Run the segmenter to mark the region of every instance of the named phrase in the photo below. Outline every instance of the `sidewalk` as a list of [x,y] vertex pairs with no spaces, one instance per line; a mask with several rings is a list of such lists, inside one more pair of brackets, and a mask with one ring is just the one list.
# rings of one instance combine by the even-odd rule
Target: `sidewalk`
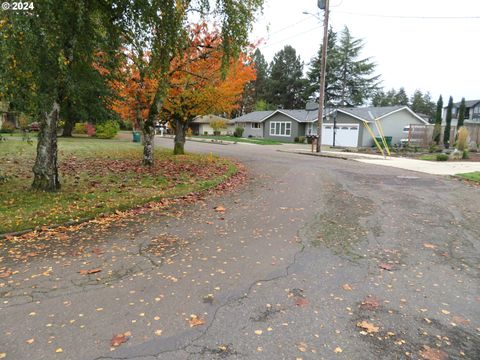
[[480,162],[463,162],[459,161],[451,162],[437,162],[398,157],[384,157],[380,155],[353,153],[349,152],[331,151],[324,151],[320,154],[312,153],[311,149],[303,146],[300,149],[298,144],[296,144],[295,148],[291,147],[287,148],[283,148],[279,151],[291,152],[308,155],[337,158],[347,160],[352,160],[370,164],[393,167],[430,174],[439,175],[452,175],[471,172],[480,171]]

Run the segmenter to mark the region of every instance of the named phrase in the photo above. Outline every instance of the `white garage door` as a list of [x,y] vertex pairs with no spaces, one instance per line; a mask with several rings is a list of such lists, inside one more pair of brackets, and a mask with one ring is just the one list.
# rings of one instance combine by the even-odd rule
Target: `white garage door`
[[[336,134],[335,139],[335,146],[352,147],[357,147],[358,143],[359,124],[337,124]],[[333,125],[323,125],[322,138],[322,145],[333,145]]]

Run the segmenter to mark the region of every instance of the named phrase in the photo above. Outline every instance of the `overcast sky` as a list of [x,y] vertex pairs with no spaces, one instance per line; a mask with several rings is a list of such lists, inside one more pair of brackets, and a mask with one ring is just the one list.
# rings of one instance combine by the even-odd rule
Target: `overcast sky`
[[[417,87],[425,92],[430,91],[435,102],[441,93],[445,103],[451,94],[457,102],[464,96],[467,100],[480,99],[480,0],[396,0],[330,0],[330,24],[336,32],[340,31],[344,26],[348,26],[353,37],[363,39],[365,44],[362,56],[371,58],[377,65],[377,73],[381,75],[385,89],[404,87],[409,97]],[[321,21],[313,16],[301,14],[306,11],[316,14],[323,19],[323,11],[319,12],[316,0],[265,0],[264,12],[259,17],[252,34],[252,40],[264,39],[260,49],[269,63],[278,51],[288,44],[294,47],[306,65],[317,52],[322,40],[323,33]],[[477,17],[459,19],[453,17]]]

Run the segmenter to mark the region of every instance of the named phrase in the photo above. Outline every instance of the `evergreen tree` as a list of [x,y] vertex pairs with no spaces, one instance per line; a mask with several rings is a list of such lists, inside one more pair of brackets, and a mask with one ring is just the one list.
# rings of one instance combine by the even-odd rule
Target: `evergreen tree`
[[256,78],[254,82],[254,102],[256,103],[261,100],[265,100],[267,96],[268,92],[268,83],[269,77],[268,68],[268,64],[259,49],[256,50],[253,55],[254,66],[256,73]]
[[443,140],[444,144],[444,147],[448,149],[450,145],[450,136],[451,124],[452,116],[453,100],[452,96],[450,96],[447,107],[446,116],[446,123],[444,131],[444,136]]
[[[339,58],[336,53],[337,47],[336,49],[337,34],[330,27],[328,37],[327,59],[326,66],[325,89],[325,102],[326,104],[334,102],[337,100],[337,94],[339,93],[338,86],[336,79],[336,70],[339,66]],[[309,69],[307,72],[307,78],[308,82],[306,88],[306,97],[314,100],[318,100],[319,94],[321,67],[322,49],[323,45],[321,45],[316,56],[311,60]]]
[[[325,86],[326,102],[348,104],[352,106],[365,104],[364,103],[375,95],[379,89],[379,75],[373,76],[376,65],[372,62],[370,58],[359,59],[362,50],[364,46],[363,40],[352,37],[348,28],[346,26],[339,35],[339,36],[330,29],[327,53],[326,83]],[[320,74],[321,46],[317,56],[312,60],[310,70],[308,74],[309,86],[307,90],[309,96],[316,95],[318,91]]]
[[305,91],[306,81],[303,77],[303,63],[293,47],[286,45],[282,50],[276,53],[273,60],[270,65],[270,77],[268,91],[267,102],[276,106],[288,109],[295,109],[304,108],[305,104]]
[[416,89],[413,94],[411,100],[411,110],[417,113],[423,113],[424,107],[424,96],[421,90],[417,89]]
[[395,96],[394,102],[395,103],[391,105],[401,105],[406,106],[409,104],[409,100],[405,90],[403,87],[401,87]]
[[457,131],[464,125],[465,114],[466,110],[465,98],[463,97],[460,104],[458,116]]
[[340,67],[338,69],[337,77],[339,93],[338,98],[339,102],[347,103],[353,106],[357,105],[361,105],[367,101],[378,89],[380,75],[372,76],[375,70],[375,65],[370,58],[358,59],[363,48],[364,44],[362,39],[356,39],[351,36],[349,29],[346,26],[340,34],[338,47],[337,50],[339,58]]
[[441,131],[442,116],[443,104],[443,99],[441,94],[437,102],[435,117],[435,125],[433,135],[433,140],[437,145],[440,143]]

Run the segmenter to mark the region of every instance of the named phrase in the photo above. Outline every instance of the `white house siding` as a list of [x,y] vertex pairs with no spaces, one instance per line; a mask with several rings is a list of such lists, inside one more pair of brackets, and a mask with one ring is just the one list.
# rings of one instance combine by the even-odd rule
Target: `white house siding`
[[[199,135],[205,135],[205,132],[209,133],[207,134],[209,135],[213,135],[214,131],[212,127],[208,124],[199,124]],[[233,133],[235,129],[235,125],[231,124],[233,125],[227,125],[227,129],[222,129],[221,131],[221,135],[233,134]]]

